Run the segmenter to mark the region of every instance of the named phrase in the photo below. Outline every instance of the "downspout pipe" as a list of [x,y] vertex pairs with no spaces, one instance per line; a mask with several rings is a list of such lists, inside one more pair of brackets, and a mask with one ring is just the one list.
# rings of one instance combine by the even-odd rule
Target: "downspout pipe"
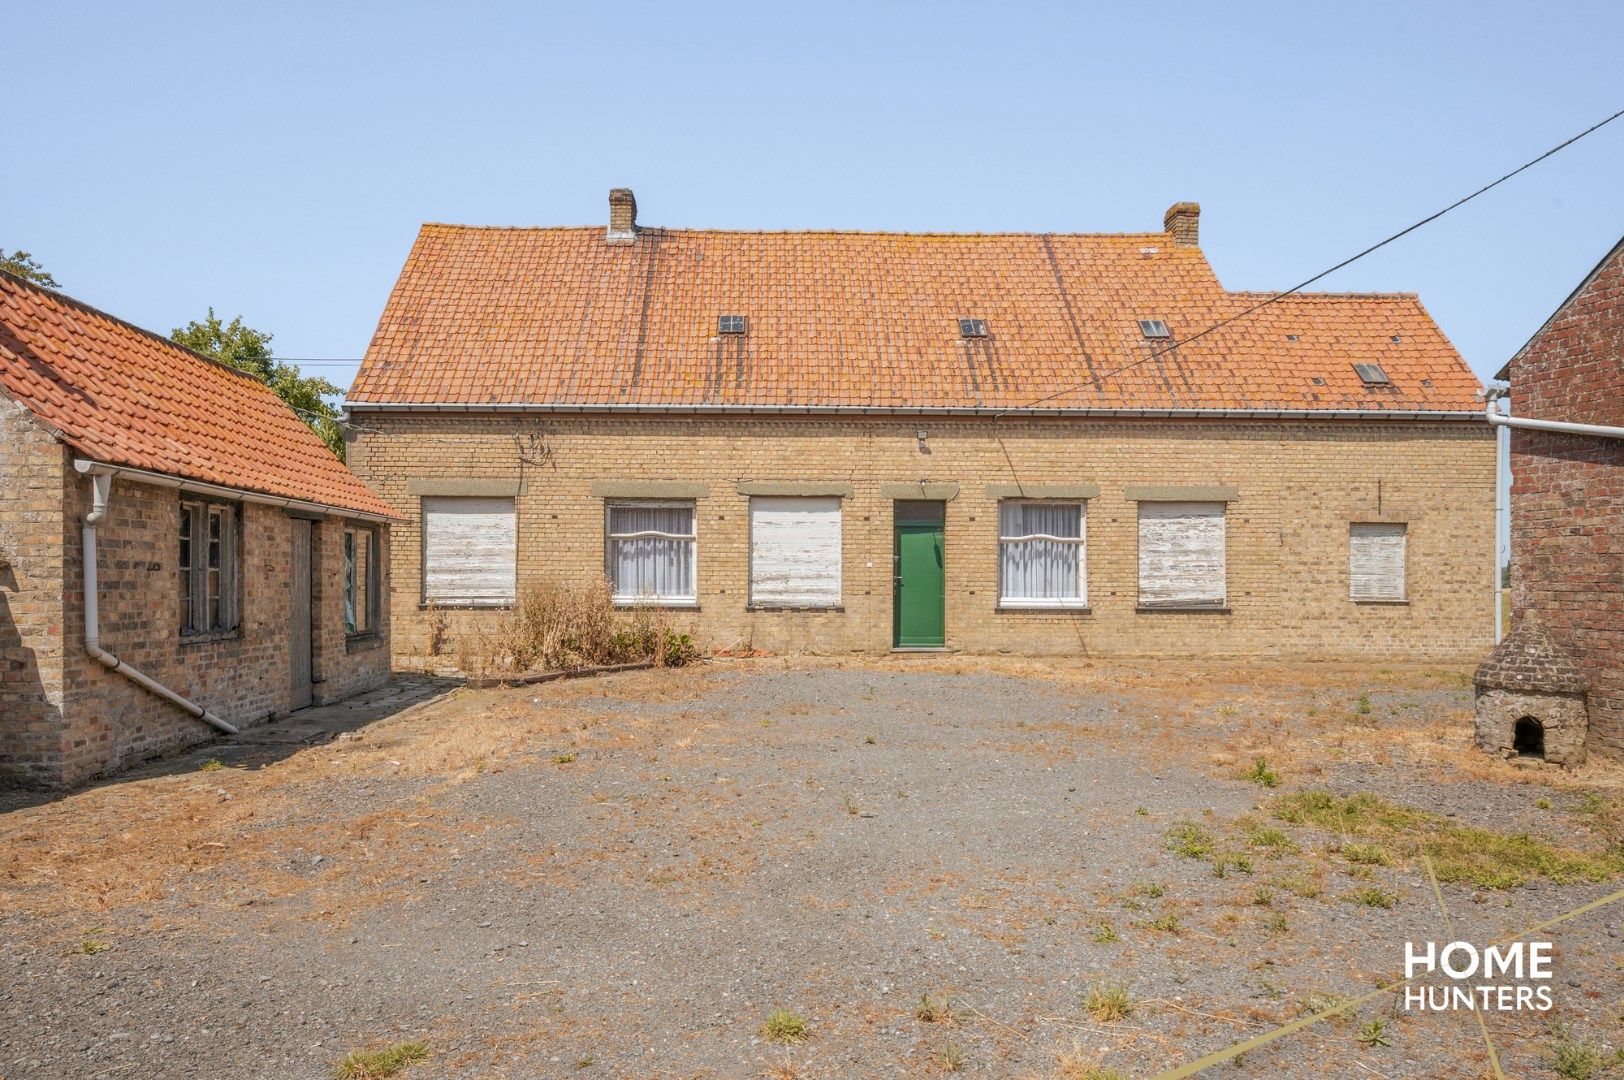
[[88,655],[111,670],[129,679],[156,695],[173,703],[192,716],[228,734],[237,734],[239,729],[235,726],[121,661],[118,657],[101,648],[99,642],[99,596],[97,527],[106,517],[113,476],[107,473],[90,475],[92,490],[92,509],[82,518],[84,622],[84,646]]
[[1551,432],[1590,437],[1624,439],[1624,427],[1546,420],[1511,416],[1499,409],[1495,403],[1508,395],[1504,388],[1492,388],[1485,394],[1485,417],[1496,431],[1497,441],[1496,485],[1495,574],[1495,641],[1499,642],[1502,636],[1503,614],[1503,592],[1499,578],[1498,543],[1500,532],[1500,504],[1498,488],[1499,478],[1504,472],[1507,433],[1499,429],[1519,429]]

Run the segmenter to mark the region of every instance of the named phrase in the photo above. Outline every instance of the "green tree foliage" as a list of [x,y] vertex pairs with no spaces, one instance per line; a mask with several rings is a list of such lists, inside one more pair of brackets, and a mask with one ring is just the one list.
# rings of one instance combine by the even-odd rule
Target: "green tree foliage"
[[0,269],[41,286],[54,289],[61,287],[49,272],[43,269],[28,251],[15,250],[8,254],[4,249],[0,247]]
[[172,331],[172,340],[190,349],[216,358],[263,381],[299,415],[340,459],[344,459],[344,445],[337,421],[338,411],[325,400],[325,396],[341,394],[341,388],[322,378],[301,376],[299,367],[274,359],[270,346],[272,335],[245,326],[240,315],[225,324],[210,307],[205,321],[191,321],[187,326]]

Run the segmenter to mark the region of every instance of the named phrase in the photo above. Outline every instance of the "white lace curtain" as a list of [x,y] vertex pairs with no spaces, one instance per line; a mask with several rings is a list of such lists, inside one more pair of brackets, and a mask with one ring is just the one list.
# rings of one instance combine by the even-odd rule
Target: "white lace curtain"
[[1081,504],[1031,503],[1007,501],[1000,504],[1001,598],[1008,601],[1083,601],[1083,514]]
[[626,504],[609,507],[610,568],[616,597],[623,599],[655,598],[692,600],[696,598],[694,578],[694,508],[690,506],[669,506]]

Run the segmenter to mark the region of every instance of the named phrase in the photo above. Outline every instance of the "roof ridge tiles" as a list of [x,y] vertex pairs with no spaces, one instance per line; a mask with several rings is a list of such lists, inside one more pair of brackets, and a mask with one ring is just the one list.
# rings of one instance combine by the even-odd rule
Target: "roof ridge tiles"
[[[721,236],[829,236],[927,238],[1083,238],[1115,239],[1166,238],[1170,235],[1165,231],[1079,232],[1022,230],[1002,231],[952,231],[936,230],[914,231],[824,228],[736,229],[697,228],[639,225],[638,232],[646,233]],[[491,225],[428,221],[421,223],[420,228],[466,231],[558,233],[573,232],[603,233],[602,225]]]
[[161,345],[176,349],[264,386],[264,381],[251,373],[236,367],[219,358],[202,353],[151,330],[131,322],[63,292],[43,286],[0,268],[0,275],[25,289],[46,294],[55,300],[97,317],[103,318],[135,332]]

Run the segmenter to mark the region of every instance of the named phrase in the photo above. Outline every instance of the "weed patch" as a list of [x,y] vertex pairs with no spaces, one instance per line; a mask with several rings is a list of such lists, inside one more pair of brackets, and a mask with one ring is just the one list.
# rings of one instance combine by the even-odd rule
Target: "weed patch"
[[1197,859],[1204,859],[1210,856],[1215,848],[1215,841],[1209,830],[1194,822],[1184,821],[1174,825],[1167,834],[1168,848],[1175,853],[1188,858]]
[[1556,1074],[1568,1080],[1594,1080],[1608,1063],[1602,1048],[1597,1043],[1577,1037],[1570,1027],[1564,1026],[1557,1029],[1545,1053],[1545,1061]]
[[1255,760],[1251,769],[1242,774],[1242,779],[1246,779],[1263,787],[1272,789],[1279,786],[1280,779],[1277,773],[1270,765],[1265,757],[1259,756]]
[[1376,887],[1367,887],[1348,894],[1343,898],[1350,902],[1390,911],[1397,903],[1398,899],[1396,895]]
[[1124,985],[1119,983],[1095,985],[1086,992],[1083,1003],[1085,1010],[1097,1022],[1111,1022],[1125,1018],[1134,1010],[1130,993]]
[[1406,860],[1425,854],[1432,859],[1440,881],[1469,883],[1482,888],[1507,889],[1540,877],[1562,884],[1584,881],[1600,883],[1624,872],[1624,849],[1614,846],[1600,853],[1560,848],[1526,834],[1510,835],[1455,824],[1440,815],[1400,807],[1367,793],[1342,798],[1322,790],[1286,794],[1275,800],[1274,815],[1284,821],[1315,825],[1359,842],[1344,845],[1342,853],[1357,863],[1363,857],[1379,863],[1378,851]]
[[352,1052],[339,1061],[334,1070],[335,1080],[380,1080],[397,1075],[411,1065],[425,1060],[430,1054],[427,1045],[421,1042],[406,1042],[384,1050]]
[[769,1041],[784,1044],[796,1044],[805,1040],[808,1034],[808,1026],[805,1020],[796,1014],[784,1009],[776,1009],[770,1013],[761,1026],[761,1035]]

